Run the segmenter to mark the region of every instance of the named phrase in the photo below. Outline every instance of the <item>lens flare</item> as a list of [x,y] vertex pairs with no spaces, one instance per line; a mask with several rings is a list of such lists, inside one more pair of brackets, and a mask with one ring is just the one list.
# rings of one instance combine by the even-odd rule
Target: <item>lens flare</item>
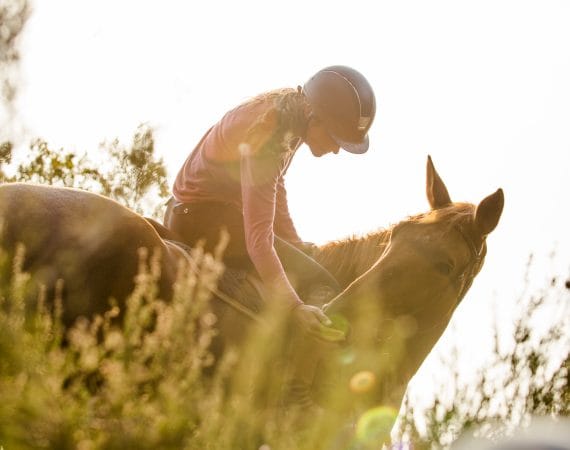
[[390,432],[397,418],[397,412],[394,408],[387,406],[380,406],[367,411],[360,416],[356,425],[356,437],[359,442],[366,445],[388,443],[390,440]]
[[341,350],[338,354],[337,359],[339,363],[343,365],[347,365],[347,366],[353,363],[356,359],[356,355],[354,351],[350,348],[348,348]]
[[352,393],[360,394],[367,393],[375,387],[377,380],[376,376],[373,372],[369,371],[359,371],[352,376],[349,382],[349,387]]

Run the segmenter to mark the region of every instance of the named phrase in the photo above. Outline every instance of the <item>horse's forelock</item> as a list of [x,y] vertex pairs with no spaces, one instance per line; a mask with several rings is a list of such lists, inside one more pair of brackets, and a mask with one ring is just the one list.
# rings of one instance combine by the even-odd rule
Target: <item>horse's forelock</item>
[[448,206],[410,217],[403,222],[418,223],[444,223],[452,227],[464,223],[474,221],[476,206],[470,203],[454,203]]

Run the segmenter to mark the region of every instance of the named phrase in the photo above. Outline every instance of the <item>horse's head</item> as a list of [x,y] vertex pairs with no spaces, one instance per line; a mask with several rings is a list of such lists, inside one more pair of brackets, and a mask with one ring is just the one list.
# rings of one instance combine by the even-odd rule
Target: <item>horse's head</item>
[[481,269],[486,253],[486,237],[496,226],[502,213],[504,197],[501,189],[482,200],[478,205],[452,202],[445,185],[428,157],[427,168],[427,195],[431,208],[429,212],[405,220],[392,228],[389,243],[379,259],[325,308],[328,315],[350,324],[350,345],[354,362],[350,372],[367,371],[375,374],[377,395],[372,401],[388,403],[398,406],[406,386],[448,324],[453,312],[468,290],[474,278]]

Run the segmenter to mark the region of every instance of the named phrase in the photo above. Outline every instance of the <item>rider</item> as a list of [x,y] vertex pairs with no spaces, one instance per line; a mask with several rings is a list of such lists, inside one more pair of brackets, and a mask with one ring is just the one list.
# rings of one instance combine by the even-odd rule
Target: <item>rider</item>
[[[375,96],[369,83],[363,75],[350,67],[337,65],[324,68],[312,76],[302,87],[274,90],[257,96],[231,110],[209,129],[185,161],[174,182],[173,195],[167,207],[163,223],[190,246],[202,240],[207,251],[213,250],[220,239],[220,231],[224,227],[231,237],[223,259],[228,266],[256,270],[263,283],[283,306],[289,310],[300,327],[311,335],[320,336],[324,325],[329,325],[330,321],[319,308],[305,304],[297,293],[308,284],[326,286],[333,295],[341,290],[331,274],[309,256],[312,244],[303,242],[298,235],[288,211],[284,177],[293,156],[302,143],[306,143],[315,157],[343,149],[359,155],[369,149],[368,131],[375,117]],[[293,278],[299,287],[295,290],[291,282]]]

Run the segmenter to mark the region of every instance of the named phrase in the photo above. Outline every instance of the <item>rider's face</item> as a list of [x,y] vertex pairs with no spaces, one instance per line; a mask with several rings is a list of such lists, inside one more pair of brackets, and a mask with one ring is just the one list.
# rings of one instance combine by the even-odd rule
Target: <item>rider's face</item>
[[314,116],[309,119],[309,123],[306,132],[305,141],[314,156],[319,157],[329,153],[338,153],[340,149],[339,145],[336,142],[328,133],[320,120]]

